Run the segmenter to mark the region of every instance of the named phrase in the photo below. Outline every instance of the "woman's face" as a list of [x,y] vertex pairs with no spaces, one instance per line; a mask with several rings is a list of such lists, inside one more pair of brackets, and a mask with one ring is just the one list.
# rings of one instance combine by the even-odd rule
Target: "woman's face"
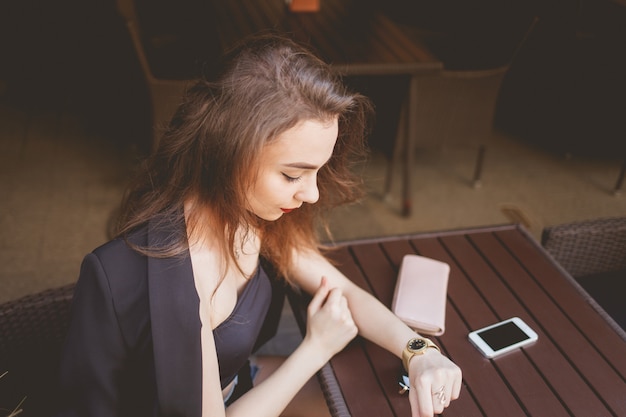
[[251,211],[259,217],[265,220],[272,221],[298,208],[304,203],[314,204],[320,196],[317,186],[317,174],[319,170],[331,157],[338,135],[338,121],[335,117],[332,121],[321,122],[316,120],[305,120],[280,135],[261,150],[258,176],[248,191],[247,196]]

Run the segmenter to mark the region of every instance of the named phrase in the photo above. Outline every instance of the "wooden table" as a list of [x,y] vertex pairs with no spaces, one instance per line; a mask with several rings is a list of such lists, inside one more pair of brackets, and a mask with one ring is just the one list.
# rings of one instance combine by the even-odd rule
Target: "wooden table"
[[422,44],[404,34],[394,22],[364,0],[321,0],[320,11],[311,13],[293,13],[289,11],[284,0],[212,0],[216,29],[223,49],[227,49],[245,36],[269,30],[287,34],[299,41],[309,44],[323,59],[345,75],[405,75],[411,78],[405,111],[412,117],[405,117],[406,122],[400,131],[405,133],[400,137],[404,160],[403,183],[403,215],[411,214],[411,198],[410,187],[413,149],[418,133],[416,119],[419,77],[442,70],[443,64]]
[[[449,263],[451,270],[449,280],[445,335],[435,339],[441,348],[463,371],[464,382],[461,395],[445,412],[445,416],[579,416],[583,417],[626,416],[626,335],[611,319],[603,316],[597,307],[566,272],[559,267],[523,228],[512,225],[358,241],[342,244],[334,254],[340,268],[350,279],[390,306],[399,264],[404,254],[415,253]],[[408,397],[399,395],[396,380],[401,368],[399,359],[368,341],[357,338],[320,372],[320,380],[333,416],[378,417],[411,415]],[[533,345],[492,360],[485,359],[467,340],[470,331],[512,316],[519,316],[539,334],[539,340]],[[290,296],[299,321],[305,317],[301,298]]]

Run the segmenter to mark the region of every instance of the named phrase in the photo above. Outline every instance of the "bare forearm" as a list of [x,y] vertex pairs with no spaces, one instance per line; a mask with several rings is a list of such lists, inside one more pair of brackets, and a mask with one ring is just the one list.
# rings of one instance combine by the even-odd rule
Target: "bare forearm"
[[375,343],[399,357],[408,340],[416,335],[416,333],[395,316],[388,308],[368,293],[355,286],[353,289],[344,291],[348,300],[353,317],[359,329],[359,334],[365,338]]
[[307,252],[297,254],[297,262],[294,271],[294,276],[299,285],[307,292],[312,293],[322,276],[327,277],[329,285],[340,288],[347,299],[352,316],[358,328],[360,335],[386,349],[399,357],[407,342],[410,338],[415,337],[416,333],[407,326],[385,306],[373,296],[357,286],[319,254]]
[[328,360],[313,344],[304,341],[273,373],[226,409],[226,416],[231,417],[243,416],[278,417],[284,409],[304,385]]

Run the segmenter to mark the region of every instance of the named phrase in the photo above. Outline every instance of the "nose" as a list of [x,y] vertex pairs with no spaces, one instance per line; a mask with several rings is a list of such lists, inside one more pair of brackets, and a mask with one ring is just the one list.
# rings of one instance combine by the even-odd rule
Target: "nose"
[[304,181],[302,181],[300,189],[296,192],[295,198],[300,201],[307,203],[312,204],[316,203],[319,199],[319,190],[317,184],[317,176],[315,175],[308,178]]

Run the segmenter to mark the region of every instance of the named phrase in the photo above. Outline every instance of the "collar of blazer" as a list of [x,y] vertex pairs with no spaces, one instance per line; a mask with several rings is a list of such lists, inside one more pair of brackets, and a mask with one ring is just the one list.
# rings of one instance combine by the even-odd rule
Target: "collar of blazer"
[[[170,258],[148,258],[148,277],[150,310],[156,382],[160,413],[166,415],[200,416],[202,408],[202,367],[199,308],[199,298],[195,289],[191,260],[187,251],[186,255]],[[158,244],[172,235],[167,231],[148,226],[148,245]]]

